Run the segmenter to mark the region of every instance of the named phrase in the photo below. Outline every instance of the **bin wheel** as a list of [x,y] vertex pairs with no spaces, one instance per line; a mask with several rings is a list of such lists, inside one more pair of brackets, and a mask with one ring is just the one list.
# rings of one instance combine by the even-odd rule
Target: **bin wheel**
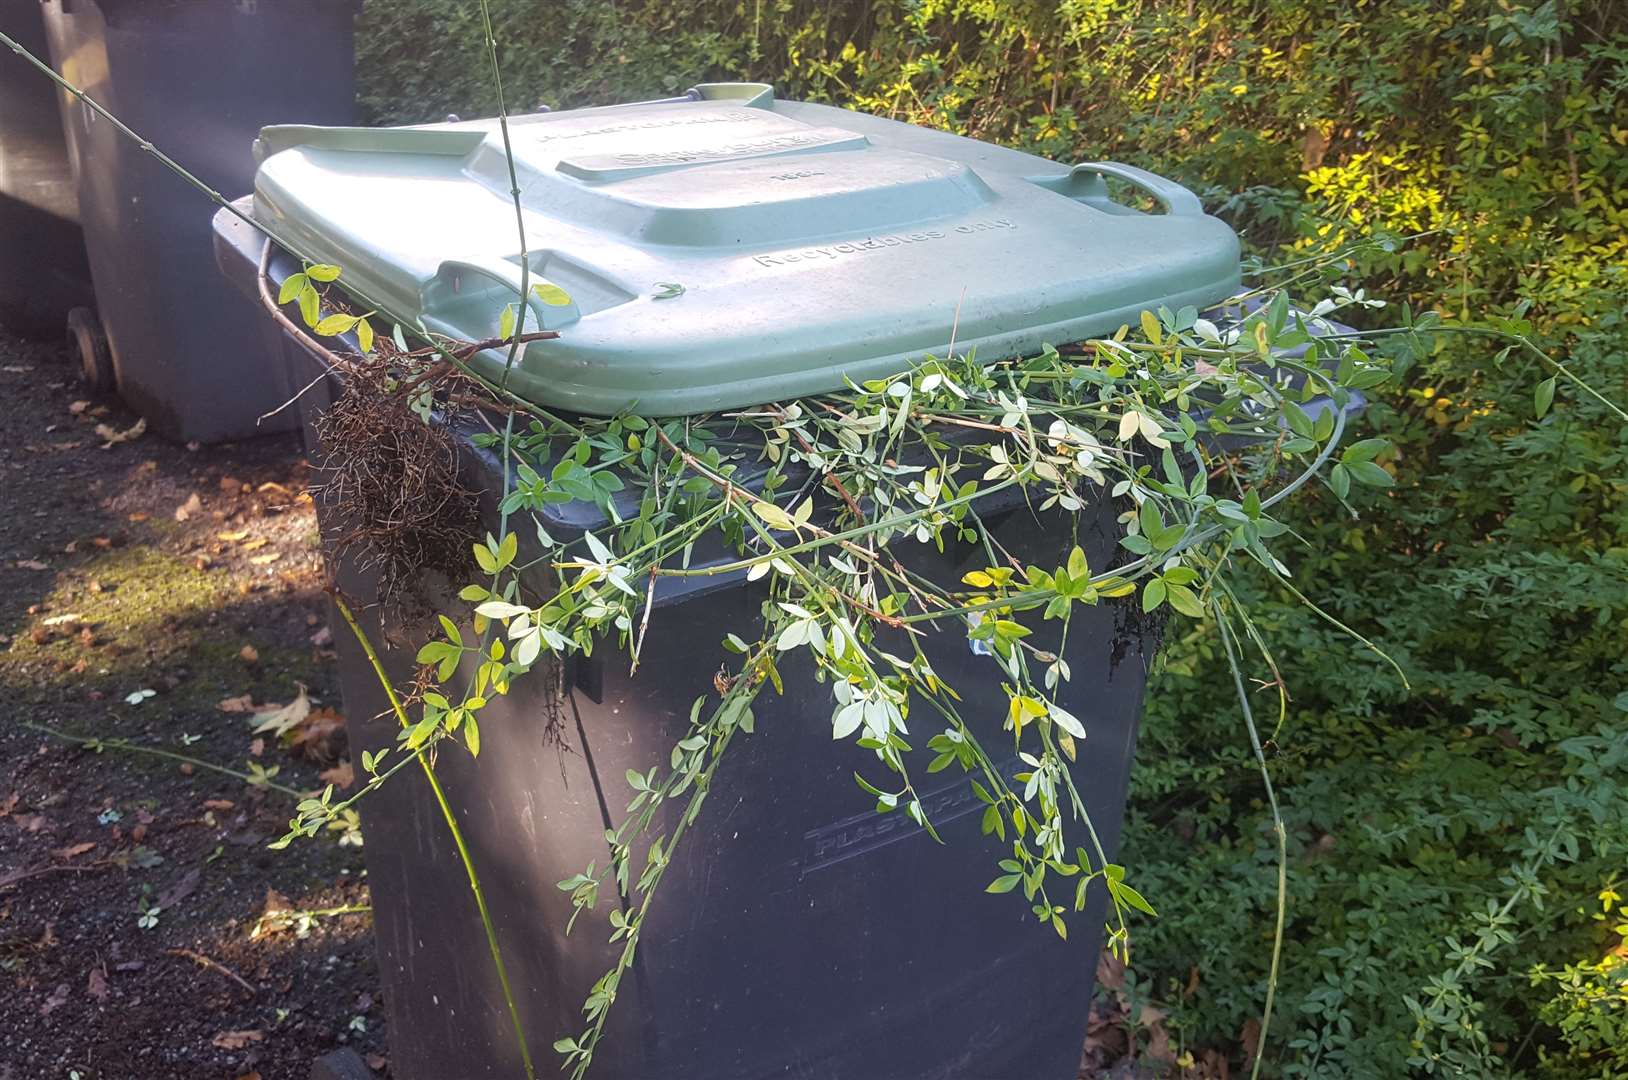
[[85,306],[71,309],[67,318],[67,344],[71,355],[77,358],[84,384],[94,393],[110,393],[116,388],[116,380],[109,345],[95,312]]

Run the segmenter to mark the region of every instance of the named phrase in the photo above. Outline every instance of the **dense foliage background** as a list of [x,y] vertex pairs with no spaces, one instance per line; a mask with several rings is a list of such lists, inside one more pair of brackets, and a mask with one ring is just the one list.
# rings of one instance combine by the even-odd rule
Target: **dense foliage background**
[[[1290,919],[1279,1016],[1266,1049],[1269,1075],[1628,1078],[1628,922],[1619,899],[1628,862],[1628,431],[1602,408],[1561,386],[1559,406],[1538,419],[1533,389],[1546,373],[1481,337],[1449,334],[1437,353],[1376,397],[1366,425],[1393,435],[1398,450],[1382,462],[1398,481],[1352,520],[1328,494],[1303,500],[1295,523],[1307,542],[1293,568],[1305,591],[1397,658],[1410,683],[1264,582],[1251,598],[1293,699],[1273,760],[1291,829]],[[1616,3],[1395,0],[1332,3],[1282,0],[887,0],[883,2],[494,0],[512,102],[566,106],[663,96],[708,78],[762,79],[787,96],[835,102],[1023,147],[1060,160],[1120,159],[1184,180],[1269,264],[1331,249],[1365,235],[1428,235],[1356,252],[1341,279],[1464,325],[1525,318],[1536,338],[1608,396],[1628,401],[1623,305],[1628,293],[1628,14]],[[1129,981],[1194,1075],[1214,1074],[1217,1049],[1237,1068],[1253,1048],[1270,951],[1274,845],[1213,629],[1173,641],[1148,709],[1123,860],[1163,914],[1139,934]],[[369,0],[358,40],[365,107],[379,123],[493,111],[475,5],[448,0]]]

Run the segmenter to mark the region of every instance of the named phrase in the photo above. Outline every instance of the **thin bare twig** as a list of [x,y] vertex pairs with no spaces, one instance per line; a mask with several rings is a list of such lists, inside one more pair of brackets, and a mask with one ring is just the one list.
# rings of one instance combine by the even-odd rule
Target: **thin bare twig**
[[82,864],[52,864],[14,871],[0,877],[0,889],[8,888],[30,878],[60,871],[77,872],[104,869],[114,864],[109,860],[99,860],[94,862]]
[[187,948],[170,948],[165,950],[167,954],[188,959],[202,967],[215,971],[231,979],[253,996],[258,996],[258,989],[229,968],[207,956]]

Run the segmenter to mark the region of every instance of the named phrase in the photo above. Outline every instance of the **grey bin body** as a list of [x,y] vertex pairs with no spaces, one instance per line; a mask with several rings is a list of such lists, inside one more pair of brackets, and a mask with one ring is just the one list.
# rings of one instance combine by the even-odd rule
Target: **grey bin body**
[[[61,333],[69,309],[93,303],[89,269],[66,146],[56,106],[54,85],[42,74],[8,49],[0,49],[0,322],[16,331],[32,334]],[[37,56],[48,55],[40,0],[0,0],[0,28]]]
[[[783,667],[786,694],[760,697],[755,735],[739,736],[653,907],[634,973],[620,995],[592,1075],[610,1080],[757,1080],[780,1076],[837,1080],[1072,1080],[1077,1070],[1101,941],[1103,893],[1072,919],[1066,943],[1035,921],[1021,899],[984,892],[1008,846],[979,833],[981,807],[963,778],[940,773],[926,788],[926,804],[947,844],[940,846],[900,815],[877,816],[851,776],[875,763],[867,752],[831,741],[829,692],[800,661]],[[583,1029],[579,1008],[591,984],[615,961],[601,909],[565,935],[571,904],[555,883],[607,858],[603,832],[629,798],[624,772],[663,760],[686,731],[691,702],[713,691],[723,634],[758,620],[763,586],[735,578],[694,591],[659,594],[641,667],[635,676],[613,643],[566,667],[555,685],[538,670],[482,715],[482,754],[475,762],[459,747],[442,753],[437,768],[478,866],[540,1072],[552,1071],[552,1041]],[[392,1075],[409,1080],[521,1076],[510,1024],[460,862],[435,804],[417,775],[400,775],[361,803],[378,954],[390,1022]],[[1075,674],[1060,700],[1090,728],[1074,773],[1106,848],[1116,851],[1142,696],[1158,635],[1122,603],[1077,614],[1065,654]],[[341,683],[353,756],[395,745],[396,725],[369,664],[335,615]],[[997,747],[1006,704],[992,659],[973,654],[965,637],[946,633],[925,647],[934,668],[954,674],[980,738]],[[1072,544],[1067,519],[1010,505],[981,508],[1013,553],[1038,565],[1059,565]],[[306,390],[298,405],[314,460],[322,461],[313,423],[341,387],[295,339],[275,330],[280,361]],[[258,234],[223,211],[215,218],[220,267],[247,295],[255,290]],[[936,580],[955,580],[984,561],[973,549],[899,543],[905,565]],[[502,475],[490,454],[461,440],[465,482],[483,493],[484,527],[495,530]],[[1106,503],[1082,516],[1079,539],[1094,566],[1111,565],[1119,533]],[[544,523],[557,540],[596,526],[597,509],[574,503],[551,509]],[[376,595],[373,581],[349,559],[333,566],[337,586],[365,605]],[[402,686],[414,671],[411,647],[383,652],[389,675]],[[318,517],[330,554],[342,529],[334,508],[318,500]],[[272,289],[299,265],[279,255],[271,266]],[[382,640],[376,610],[361,615],[374,641]],[[458,606],[443,590],[441,610]]]
[[[287,412],[259,426],[256,419],[287,399],[286,373],[270,361],[253,330],[254,308],[214,273],[207,203],[203,196],[67,93],[59,92],[61,124],[66,135],[100,316],[110,347],[117,391],[159,433],[174,440],[225,441],[290,427]],[[354,115],[353,0],[284,0],[262,3],[217,0],[42,0],[53,66],[107,109],[218,191],[244,191],[254,176],[253,141],[264,125],[289,122],[346,123]]]

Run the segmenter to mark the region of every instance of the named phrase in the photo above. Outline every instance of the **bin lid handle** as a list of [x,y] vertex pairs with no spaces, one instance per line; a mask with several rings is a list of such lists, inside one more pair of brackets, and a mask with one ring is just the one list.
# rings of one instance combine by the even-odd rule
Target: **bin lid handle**
[[1163,205],[1167,213],[1174,216],[1202,216],[1204,212],[1202,203],[1197,196],[1184,186],[1140,168],[1117,162],[1088,162],[1075,165],[1070,175],[1111,176],[1125,181],[1146,192]]

